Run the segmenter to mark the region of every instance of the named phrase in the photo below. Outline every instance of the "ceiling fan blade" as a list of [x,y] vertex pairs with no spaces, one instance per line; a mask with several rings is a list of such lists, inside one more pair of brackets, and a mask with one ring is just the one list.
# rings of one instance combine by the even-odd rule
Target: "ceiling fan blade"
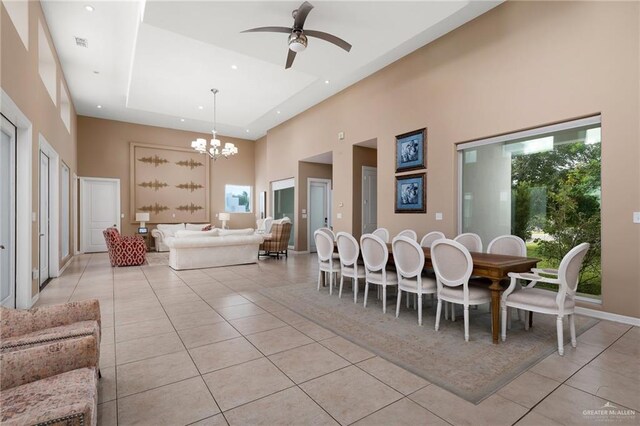
[[260,27],[241,31],[241,33],[258,32],[267,32],[286,33],[290,34],[292,32],[292,28],[273,26],[269,26],[271,27]]
[[304,30],[303,32],[306,36],[318,38],[324,40],[333,44],[343,49],[348,52],[349,52],[352,46],[344,40],[338,37],[331,34],[320,31],[310,30]]
[[302,29],[309,13],[313,8],[314,6],[309,3],[310,2],[304,1],[297,10],[296,15],[294,21],[294,29]]
[[291,67],[295,58],[296,54],[297,53],[293,51],[289,49],[288,48],[288,52],[285,69],[287,69]]

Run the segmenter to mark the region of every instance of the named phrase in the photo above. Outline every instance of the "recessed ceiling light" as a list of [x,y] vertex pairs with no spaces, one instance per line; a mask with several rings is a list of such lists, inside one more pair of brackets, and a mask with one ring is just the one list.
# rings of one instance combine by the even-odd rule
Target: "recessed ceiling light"
[[102,108],[102,105],[97,105],[97,108],[100,109]]
[[199,111],[200,110],[203,110],[204,107],[202,106],[198,106]]
[[93,6],[89,5],[85,5],[85,10],[89,12],[92,12],[96,9]]
[[183,118],[181,118],[180,121],[183,122],[186,120]]
[[248,133],[251,131],[248,129],[246,129],[246,132]]
[[331,82],[329,80],[325,80],[324,82],[325,84],[329,84]]
[[275,112],[278,114],[281,114],[281,111],[279,110]]
[[237,70],[238,68],[238,66],[234,64],[235,65],[231,65],[231,67],[233,70]]

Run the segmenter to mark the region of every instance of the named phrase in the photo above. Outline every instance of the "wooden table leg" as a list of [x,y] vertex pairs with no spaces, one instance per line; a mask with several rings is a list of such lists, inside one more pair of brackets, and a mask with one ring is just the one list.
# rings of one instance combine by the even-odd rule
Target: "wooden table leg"
[[488,287],[491,291],[491,304],[492,326],[492,335],[494,344],[499,344],[500,317],[500,307],[502,287],[500,283],[501,279],[492,279],[492,284]]

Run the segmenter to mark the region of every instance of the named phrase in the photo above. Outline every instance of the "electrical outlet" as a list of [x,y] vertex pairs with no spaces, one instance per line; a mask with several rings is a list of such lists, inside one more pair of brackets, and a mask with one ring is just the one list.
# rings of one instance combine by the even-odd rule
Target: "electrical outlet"
[[439,212],[435,214],[435,219],[439,221],[442,220],[443,220],[443,214],[440,212]]
[[32,279],[35,280],[39,278],[39,270],[37,268],[33,268],[32,273]]
[[344,140],[345,136],[345,133],[342,131],[338,133],[338,139],[340,140]]
[[302,219],[307,219],[307,215],[306,213],[302,213],[301,216]]
[[633,212],[633,223],[640,224],[640,212]]
[[337,213],[337,219],[342,219],[342,213]]

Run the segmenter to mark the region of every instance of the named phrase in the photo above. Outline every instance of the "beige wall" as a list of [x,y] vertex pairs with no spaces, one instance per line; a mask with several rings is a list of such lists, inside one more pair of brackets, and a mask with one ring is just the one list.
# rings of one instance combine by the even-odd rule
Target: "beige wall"
[[[79,116],[78,121],[78,168],[80,177],[89,177],[118,178],[121,184],[121,212],[126,216],[121,221],[123,234],[134,234],[138,225],[130,213],[130,142],[137,142],[169,146],[189,147],[191,141],[198,137],[210,139],[210,135],[136,124]],[[224,211],[225,184],[253,185],[255,184],[254,143],[250,141],[221,136],[222,142],[233,142],[238,148],[239,152],[236,156],[211,162],[210,187],[211,222],[217,226],[221,225],[214,215]],[[232,228],[255,228],[255,213],[232,213],[228,226]],[[257,210],[255,192],[252,196],[254,212]]]
[[377,149],[369,148],[353,145],[353,170],[352,180],[353,184],[352,191],[352,234],[358,241],[362,233],[362,166],[377,167]]
[[298,169],[298,178],[295,193],[296,204],[298,207],[294,223],[295,239],[295,251],[304,251],[308,250],[308,219],[302,218],[301,209],[307,209],[307,194],[308,178],[332,179],[333,168],[331,164],[327,164],[313,163],[300,161]]
[[[453,237],[457,230],[457,173],[455,143],[602,113],[602,228],[603,310],[624,315],[640,316],[640,226],[632,223],[631,212],[640,209],[639,42],[640,3],[633,2],[507,2],[268,132],[264,156],[266,160],[256,177],[261,184],[297,174],[297,160],[333,150],[334,172],[333,224],[336,230],[352,231],[353,165],[351,144],[377,137],[378,143],[378,223],[394,233],[404,228],[413,228],[421,235],[432,230],[440,230]],[[394,135],[428,126],[428,166],[427,213],[395,215],[394,210]],[[444,213],[444,221],[435,221],[435,212]],[[345,131],[346,139],[338,142],[336,134]],[[343,212],[343,219],[335,219],[338,212]]]
[[[29,31],[28,50],[23,44],[3,4],[0,8],[0,32],[1,36],[0,85],[31,123],[32,127],[32,210],[38,213],[38,202],[39,138],[41,134],[60,156],[60,160],[69,166],[71,178],[76,171],[76,112],[71,104],[71,115],[70,132],[65,126],[60,115],[60,84],[67,87],[55,49],[39,2],[29,1]],[[56,75],[57,99],[54,105],[40,77],[38,70],[38,21],[42,24],[54,54],[56,65]],[[38,220],[32,223],[31,237],[32,255],[32,268],[38,268]],[[37,295],[39,288],[37,280],[32,280],[32,295]],[[70,224],[70,240],[73,241],[73,228]],[[63,258],[56,260],[62,265]],[[74,250],[70,241],[70,252]],[[74,220],[70,213],[70,221]],[[28,188],[19,188],[20,191]],[[0,106],[4,113],[5,109]]]

